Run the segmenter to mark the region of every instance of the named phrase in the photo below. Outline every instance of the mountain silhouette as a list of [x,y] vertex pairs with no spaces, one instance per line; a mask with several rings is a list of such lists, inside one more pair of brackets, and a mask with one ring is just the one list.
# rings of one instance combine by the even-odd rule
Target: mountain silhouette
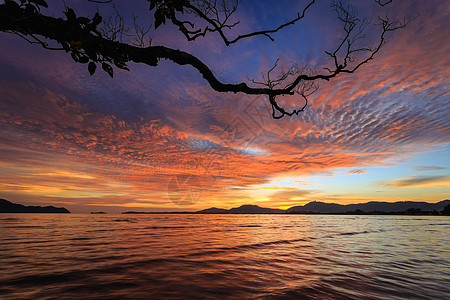
[[211,208],[206,209],[199,211],[195,212],[197,213],[208,214],[216,214],[227,213],[228,211],[229,210],[213,207]]
[[255,205],[244,205],[235,208],[227,209],[218,208],[214,207],[195,212],[201,214],[262,214],[305,213],[350,213],[354,212],[361,213],[369,213],[373,212],[380,213],[409,213],[432,212],[434,211],[439,212],[443,211],[444,207],[450,204],[450,200],[444,200],[437,203],[417,202],[412,201],[390,202],[375,202],[375,201],[364,203],[343,205],[334,203],[327,203],[315,201],[309,203],[303,206],[294,206],[286,210],[279,209],[265,208]]
[[408,210],[415,209],[421,211],[442,211],[447,204],[450,204],[450,200],[444,200],[437,203],[417,202],[412,201],[390,202],[376,202],[374,201],[365,203],[344,205],[332,203],[316,202],[318,201],[311,202],[303,206],[295,206],[288,209],[286,213],[299,213],[303,212],[322,213],[342,213],[355,211],[359,210],[363,212],[394,212],[392,213],[404,212]]
[[44,206],[46,207],[38,206],[26,206],[19,204],[13,203],[9,201],[4,199],[0,199],[0,213],[69,213],[71,212],[64,208],[63,207],[59,208],[51,206]]
[[256,205],[242,205],[242,206],[228,210],[229,213],[238,214],[274,214],[285,213],[285,210],[278,209],[266,208],[260,207]]
[[279,209],[265,208],[255,205],[242,205],[242,206],[234,208],[227,210],[228,209],[215,208],[215,207],[198,211],[195,213],[206,214],[281,214],[285,213],[285,210]]

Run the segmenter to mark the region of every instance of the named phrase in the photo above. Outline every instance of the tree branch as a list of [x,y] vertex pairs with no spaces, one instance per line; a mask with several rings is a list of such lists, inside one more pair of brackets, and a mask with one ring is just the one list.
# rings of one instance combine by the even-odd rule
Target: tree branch
[[[224,7],[223,10],[225,16],[223,21],[220,20],[219,12],[216,7],[217,3],[215,1],[213,5],[209,5],[206,10],[193,4],[189,1],[184,4],[185,7],[201,19],[210,24],[212,28],[208,27],[208,26],[203,29],[191,30],[185,26],[188,21],[181,21],[176,17],[175,10],[173,10],[169,17],[173,24],[176,25],[189,41],[193,41],[199,37],[204,37],[207,32],[217,32],[227,46],[228,46],[242,39],[262,35],[268,37],[270,40],[275,41],[270,34],[275,33],[288,26],[294,24],[303,18],[304,18],[306,11],[316,2],[313,0],[303,9],[302,14],[298,13],[296,18],[280,25],[274,29],[258,31],[240,35],[233,39],[229,39],[225,34],[223,30],[225,28],[231,28],[237,25],[239,21],[232,24],[227,24],[230,17],[237,9],[237,2],[231,8]],[[212,17],[208,16],[210,14],[214,15]],[[192,23],[188,23],[192,27]],[[206,1],[201,3],[207,3]]]
[[[267,95],[272,108],[272,116],[277,119],[281,118],[286,115],[291,116],[304,110],[308,103],[307,97],[317,89],[316,80],[329,80],[342,73],[353,73],[364,64],[370,61],[385,43],[385,33],[405,27],[407,22],[392,22],[387,17],[383,18],[379,17],[379,23],[382,29],[379,42],[375,48],[359,47],[354,47],[355,42],[360,39],[366,23],[362,23],[357,27],[359,20],[352,10],[343,6],[341,2],[335,7],[338,17],[344,24],[345,37],[335,50],[327,53],[333,60],[334,68],[327,68],[327,74],[317,74],[306,69],[295,66],[275,79],[271,79],[271,74],[277,66],[278,60],[275,64],[267,73],[267,78],[263,82],[251,81],[256,84],[265,87],[250,87],[245,83],[223,83],[216,77],[208,66],[195,56],[186,52],[162,46],[139,47],[114,40],[114,37],[108,37],[97,28],[103,19],[97,12],[92,19],[84,17],[76,17],[75,12],[68,7],[65,13],[66,19],[52,17],[43,15],[36,7],[26,3],[21,5],[9,0],[0,6],[0,31],[16,34],[24,38],[28,36],[47,49],[62,49],[71,55],[74,60],[79,63],[88,63],[88,70],[91,75],[95,73],[97,64],[101,64],[102,69],[112,77],[113,69],[111,63],[122,69],[128,70],[127,62],[143,63],[152,66],[157,66],[161,59],[167,59],[179,65],[189,65],[197,70],[215,91],[220,92],[244,93],[251,95]],[[305,101],[303,107],[290,112],[281,107],[276,100],[277,96],[299,94]],[[368,52],[369,56],[355,64],[350,64],[355,61],[353,55],[360,52]],[[60,44],[62,48],[51,47],[36,36],[40,36]],[[338,54],[341,50],[343,59],[339,59]],[[282,25],[277,30],[288,25]],[[119,20],[119,25],[124,23]]]

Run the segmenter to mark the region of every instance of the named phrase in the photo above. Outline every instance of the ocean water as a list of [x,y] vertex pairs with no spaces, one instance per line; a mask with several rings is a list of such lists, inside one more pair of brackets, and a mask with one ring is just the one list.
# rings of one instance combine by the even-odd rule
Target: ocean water
[[0,299],[450,299],[450,218],[441,216],[360,216],[338,215],[100,215],[64,214],[0,214]]

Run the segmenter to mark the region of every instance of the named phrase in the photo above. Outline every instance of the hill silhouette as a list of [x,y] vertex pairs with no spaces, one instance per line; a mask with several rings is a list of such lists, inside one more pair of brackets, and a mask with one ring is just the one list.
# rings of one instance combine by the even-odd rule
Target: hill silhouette
[[38,206],[26,206],[19,204],[13,203],[9,201],[4,199],[0,199],[0,213],[71,213],[65,208],[61,207],[61,208],[50,206],[44,206],[46,207]]
[[216,208],[215,207],[198,211],[195,213],[204,214],[276,214],[285,213],[285,210],[279,209],[265,208],[255,205],[242,205],[242,206],[230,209],[226,209]]
[[197,213],[210,214],[216,214],[227,213],[228,211],[227,209],[223,209],[214,207],[206,209],[199,211],[195,212]]
[[276,214],[285,213],[285,210],[279,209],[265,208],[255,205],[242,205],[242,206],[230,209],[226,209],[216,208],[215,207],[198,211],[195,213],[206,214]]
[[266,208],[255,205],[243,205],[239,207],[228,209],[224,209],[214,207],[194,212],[200,214],[282,214],[286,213],[290,214],[301,213],[322,213],[326,214],[333,213],[339,214],[350,213],[394,213],[418,214],[428,212],[433,212],[438,213],[444,210],[445,206],[450,205],[450,200],[444,200],[437,203],[407,201],[395,202],[375,202],[375,201],[364,203],[343,205],[334,203],[327,203],[315,201],[309,203],[303,206],[294,206],[286,210],[278,209]]
[[409,211],[413,212],[428,211],[442,211],[447,204],[450,204],[450,200],[444,200],[437,203],[407,201],[395,202],[376,202],[374,201],[365,203],[344,205],[332,203],[316,202],[318,201],[311,202],[303,206],[295,206],[288,209],[286,213],[304,213],[308,212],[313,213],[343,213],[356,211],[367,212],[382,212],[397,213]]

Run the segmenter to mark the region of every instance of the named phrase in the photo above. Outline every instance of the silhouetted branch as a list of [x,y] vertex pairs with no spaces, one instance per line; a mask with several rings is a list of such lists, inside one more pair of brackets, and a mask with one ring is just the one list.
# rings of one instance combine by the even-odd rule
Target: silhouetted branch
[[388,5],[388,4],[392,3],[393,0],[389,0],[382,2],[384,1],[379,0],[375,0],[375,2],[382,6]]
[[123,16],[119,12],[113,3],[112,7],[116,15],[113,18],[112,16],[103,21],[103,27],[98,29],[103,36],[110,40],[122,42],[124,35],[129,36],[128,31],[130,30],[125,26],[125,22]]
[[[103,21],[98,11],[93,18],[77,17],[72,8],[66,8],[65,19],[42,15],[39,6],[46,6],[46,2],[42,0],[24,1],[19,4],[11,0],[0,5],[0,31],[17,34],[31,43],[37,43],[47,49],[62,50],[70,54],[75,62],[87,64],[89,73],[94,75],[98,65],[113,78],[112,64],[121,69],[128,70],[127,62],[142,63],[156,67],[161,59],[167,59],[179,65],[189,65],[197,70],[214,90],[220,92],[244,93],[251,95],[267,95],[272,108],[272,116],[277,119],[304,111],[308,103],[307,97],[318,89],[317,80],[329,80],[342,73],[352,73],[372,59],[385,43],[385,33],[405,27],[410,20],[399,21],[390,21],[388,17],[377,17],[381,31],[378,44],[374,47],[359,46],[360,41],[364,39],[364,31],[370,22],[359,19],[356,10],[341,1],[332,2],[332,7],[343,25],[344,37],[334,50],[325,53],[331,58],[333,67],[327,67],[325,73],[319,74],[309,69],[295,65],[286,71],[282,70],[278,77],[274,77],[273,73],[277,67],[278,59],[261,82],[250,80],[257,87],[251,87],[244,83],[223,83],[216,77],[208,66],[195,56],[186,52],[163,46],[145,46],[144,39],[149,30],[136,24],[136,18],[133,19],[136,33],[136,41],[131,44],[124,43],[122,37],[128,33],[124,21],[113,5],[117,15],[107,19],[102,30],[98,27]],[[229,40],[224,34],[223,29],[232,27],[238,23],[228,24],[230,17],[236,10],[238,2],[233,0],[230,5],[225,0],[205,1],[171,0],[145,0],[150,2],[150,9],[155,10],[155,29],[165,22],[166,18],[170,19],[189,40],[209,32],[218,32],[226,44],[229,45],[243,38],[260,35],[269,36],[287,26],[293,24],[304,17],[306,10],[316,2],[312,0],[296,18],[272,30],[258,31]],[[175,16],[175,12],[182,12],[186,9],[192,10],[198,16],[208,22],[213,27],[206,27],[201,31],[186,28],[186,26],[194,28],[195,24],[190,21],[179,21]],[[301,108],[288,111],[277,103],[277,96],[298,94],[305,102]],[[56,42],[61,48],[51,47],[37,36]],[[363,58],[358,60],[357,54],[366,54]],[[106,3],[111,1],[101,1]]]
[[147,28],[141,26],[137,24],[137,17],[133,15],[133,21],[135,33],[135,37],[133,42],[132,44],[138,47],[139,47],[143,48],[151,45],[152,39],[148,34],[150,30],[152,27],[151,25]]
[[[227,23],[231,16],[237,9],[239,1],[233,1],[231,7],[226,5],[227,1],[225,0],[220,1],[221,5],[221,9],[218,9],[218,0],[215,1],[196,1],[186,2],[185,7],[193,13],[193,14],[206,21],[211,27],[207,26],[202,29],[193,29],[194,25],[192,23],[185,21],[180,21],[176,16],[174,11],[169,17],[173,24],[176,25],[189,41],[193,41],[199,37],[204,37],[209,32],[217,32],[221,37],[225,44],[228,46],[242,39],[256,36],[263,35],[274,41],[274,39],[270,34],[275,33],[288,26],[294,24],[303,18],[304,18],[306,12],[315,2],[315,0],[311,1],[303,10],[301,14],[299,12],[296,17],[289,21],[278,26],[277,28],[273,29],[258,31],[240,35],[233,39],[229,39],[222,29],[226,28],[230,29],[240,23],[238,21],[232,24]],[[187,29],[186,25],[190,25],[191,29]]]
[[241,39],[254,36],[260,35],[264,35],[271,39],[273,41],[275,40],[268,34],[275,33],[288,26],[294,24],[303,18],[304,18],[306,11],[316,2],[313,0],[303,9],[302,14],[298,13],[296,18],[295,18],[290,21],[280,25],[276,28],[271,30],[258,31],[242,35],[240,35],[234,39],[228,42],[230,44],[234,43]]
[[113,1],[111,0],[87,0],[90,2],[94,3],[98,3],[103,4],[110,3]]

